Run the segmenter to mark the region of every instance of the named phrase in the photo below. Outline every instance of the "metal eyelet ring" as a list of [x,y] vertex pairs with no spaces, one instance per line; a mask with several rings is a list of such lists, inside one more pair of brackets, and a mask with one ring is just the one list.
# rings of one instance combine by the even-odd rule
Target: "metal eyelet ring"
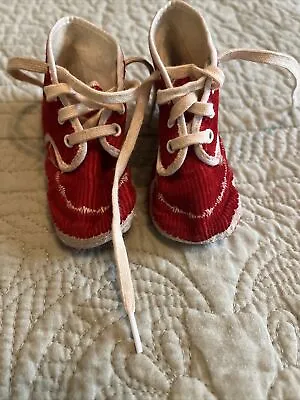
[[171,154],[172,154],[176,151],[172,149],[171,145],[171,141],[170,139],[167,143],[166,147],[168,152]]
[[64,145],[65,143],[66,147],[71,148],[74,146],[72,145],[71,145],[69,141],[69,136],[71,135],[65,135],[64,138]]
[[208,138],[209,142],[208,141],[209,144],[213,142],[214,138],[214,132],[210,129],[208,129],[209,139]]
[[122,132],[122,130],[119,124],[114,123],[113,126],[115,130],[114,136],[120,136],[120,135]]

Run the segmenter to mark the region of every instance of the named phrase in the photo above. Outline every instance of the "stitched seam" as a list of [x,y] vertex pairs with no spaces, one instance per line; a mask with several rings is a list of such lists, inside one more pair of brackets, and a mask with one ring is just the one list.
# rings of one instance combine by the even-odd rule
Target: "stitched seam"
[[[278,338],[278,333],[280,326],[283,323],[277,318],[275,322],[276,324],[275,331],[274,333],[274,329],[271,329],[270,322],[271,314],[273,314],[277,312],[280,313],[283,311],[285,312],[284,317],[286,317],[285,323],[292,325],[295,331],[297,338],[298,341],[299,339],[299,327],[292,321],[293,317],[299,324],[299,320],[298,316],[293,314],[286,310],[282,310],[277,307],[276,307],[268,313],[266,323],[267,321],[267,327],[269,334],[273,347],[277,347],[282,358],[281,360],[282,364],[286,367],[290,365],[297,366],[298,366],[298,360],[296,360],[296,364],[292,363],[289,363],[285,356],[284,355],[284,350],[280,343],[279,336]],[[288,316],[292,319],[290,320],[287,318],[286,313],[291,314]],[[298,350],[297,354],[298,352],[299,354],[299,348]],[[275,339],[277,339],[276,343]],[[274,325],[274,320],[273,323]]]
[[[161,396],[161,395],[166,393],[165,391],[152,388],[151,389],[147,388],[146,384],[144,384],[138,380],[128,375],[123,379],[117,371],[116,368],[116,363],[114,362],[114,358],[115,346],[111,353],[110,362],[111,365],[116,377],[123,383],[125,379],[125,383],[127,387],[134,391],[136,391],[148,394]],[[127,359],[131,356],[130,352],[124,359],[124,364],[126,364]]]
[[[86,215],[98,215],[103,214],[108,211],[111,207],[111,205],[103,206],[97,209],[92,209],[88,207],[85,206],[77,207],[67,198],[65,187],[60,183],[60,176],[61,174],[58,170],[55,177],[58,186],[58,190],[62,196],[65,201],[68,208],[81,214]],[[128,181],[128,175],[124,174],[119,183],[119,188],[125,183]]]
[[[30,389],[30,392],[33,392],[36,383],[36,379],[40,370],[42,366],[43,361],[48,353],[49,348],[54,344],[54,342],[58,335],[64,327],[69,321],[69,316],[64,323],[63,323],[61,328],[54,334],[51,340],[45,348],[41,358],[39,361],[39,366],[36,370],[35,374],[31,381],[29,389]],[[86,282],[81,286],[79,285],[74,288],[72,284],[70,291],[63,294],[55,303],[48,307],[48,308],[45,312],[55,305],[60,301],[66,296],[72,294],[70,293],[74,293],[75,288],[75,292],[82,289],[89,284]],[[75,273],[73,277],[73,282],[74,282],[77,275],[77,273]],[[79,306],[81,305],[76,305],[76,310]],[[67,348],[68,347],[62,344],[63,347]],[[92,297],[85,300],[89,301]],[[109,309],[110,312],[114,309]]]
[[[166,261],[171,264],[171,265],[174,269],[174,266],[180,274],[183,275],[184,279],[188,279],[187,280],[195,290],[199,293],[203,300],[206,305],[211,313],[212,307],[209,301],[201,292],[196,285],[196,283],[186,276],[175,263],[171,261],[166,258],[158,256],[150,252],[144,251],[136,250],[136,252],[148,254],[162,260]],[[130,264],[135,266],[134,270],[142,268],[149,270],[155,275],[162,277],[167,281],[171,283],[176,289],[176,290],[180,290],[183,294],[184,298],[186,298],[186,296],[185,292],[182,287],[180,288],[169,278],[162,273],[163,272],[156,271],[151,268],[147,266],[143,265],[133,262]],[[190,309],[191,308],[189,303],[188,305]]]
[[182,214],[186,216],[191,219],[201,219],[206,218],[212,215],[213,212],[216,207],[222,200],[227,187],[227,167],[225,163],[225,172],[223,180],[221,184],[221,190],[214,204],[211,208],[206,209],[202,214],[194,214],[190,212],[187,212],[179,208],[178,207],[167,202],[163,195],[159,192],[157,194],[157,198],[162,202],[175,214]]
[[[57,299],[57,301],[49,306],[50,307],[45,308],[45,303],[44,305],[44,309],[41,315],[36,318],[33,323],[29,327],[27,334],[23,341],[22,346],[21,344],[20,348],[16,354],[16,357],[14,365],[16,365],[21,355],[21,352],[30,334],[32,333],[35,326],[45,314],[47,311],[60,302],[63,298],[72,293],[74,288],[72,284],[71,287],[70,291],[63,293],[63,295]],[[46,355],[49,348],[53,343],[56,336],[56,333],[50,342],[46,347],[39,363],[40,366],[40,364]],[[39,370],[40,369],[37,369],[31,381],[29,388],[31,391],[31,387],[34,382],[34,380],[36,377]],[[84,287],[86,283],[85,282],[82,286],[78,286],[74,289],[77,290],[82,289],[82,287]],[[11,378],[13,381],[15,373],[15,369]],[[77,271],[74,275],[73,280],[74,282],[74,278],[78,273]],[[19,296],[17,302],[22,297],[20,296]],[[58,330],[60,331],[63,327],[63,326]],[[49,282],[49,279],[45,281]],[[36,285],[34,285],[34,288],[36,288]]]
[[17,300],[15,313],[13,322],[12,327],[12,333],[11,352],[10,356],[9,375],[9,397],[11,396],[12,392],[12,384],[14,379],[15,373],[15,369],[13,369],[13,365],[15,365],[17,361],[17,357],[14,361],[14,353],[15,339],[15,335],[16,329],[15,331],[16,322],[17,318],[16,318],[18,311],[21,298],[19,297]]
[[[65,371],[67,368],[67,362],[72,361],[72,356],[79,347],[80,343],[83,338],[92,328],[91,324],[85,320],[83,321],[89,325],[89,327],[85,328],[81,334],[78,339],[78,344],[72,348],[62,343],[60,343],[65,349],[69,348],[70,350],[69,359],[64,361],[64,367],[60,374],[60,378],[57,384],[57,387],[60,388],[61,384]],[[57,336],[69,321],[70,320],[66,320],[62,327],[59,330],[53,337],[51,341],[48,345],[39,363],[39,367],[36,372],[35,377],[36,379],[40,370],[41,370],[43,361],[48,352],[49,348],[54,344],[54,340],[58,337]],[[36,382],[38,381],[33,378],[30,386],[31,390],[31,393],[33,393],[37,383]],[[111,284],[108,281],[99,291],[104,289]],[[84,303],[91,300],[94,296],[89,297]],[[82,307],[82,304],[77,304],[76,309]],[[83,320],[82,317],[77,315],[76,312],[72,312],[80,318],[79,319]],[[114,308],[107,309],[108,312],[115,310]],[[71,285],[71,290],[69,294],[73,291],[73,285]],[[76,274],[74,274],[73,283],[75,280]],[[75,288],[80,290],[80,286]],[[103,307],[102,305],[101,310],[106,309]],[[103,276],[99,279],[101,280]]]
[[[263,270],[267,268],[270,263],[278,256],[286,252],[289,248],[295,251],[292,245],[285,242],[285,248],[279,254],[277,253],[264,265],[262,269],[257,268],[255,271],[251,271],[252,267],[250,267],[250,274],[247,269],[253,259],[256,258],[259,263],[261,258],[258,256],[262,249],[270,243],[274,245],[282,243],[282,239],[277,239],[273,240],[267,239],[268,240],[261,241],[256,250],[249,257],[243,269],[240,273],[235,289],[235,297],[233,305],[234,312],[237,312],[244,308],[253,302],[254,298],[258,301],[260,301],[256,294],[253,292],[261,290],[254,287],[255,282],[259,279],[258,276],[261,275]],[[246,285],[246,289],[242,290],[249,292],[249,289],[245,283],[248,275],[251,280],[252,284],[251,290],[252,292],[251,299],[249,299],[247,294],[243,296],[244,300],[241,302],[242,306],[238,305],[238,299],[240,296],[238,289],[243,279],[243,285]],[[277,286],[273,281],[268,285],[263,285],[263,288],[267,289],[273,286],[276,290]],[[287,280],[289,282],[292,280],[288,277]]]
[[[188,281],[194,289],[198,291],[198,292],[201,296],[203,300],[206,304],[210,312],[212,310],[212,306],[211,306],[210,302],[198,288],[196,282],[193,281],[191,277],[189,277],[185,274],[183,272],[181,267],[173,261],[166,257],[163,257],[151,252],[143,250],[135,249],[135,252],[141,254],[139,255],[147,254],[160,260],[168,262],[171,266],[175,268],[179,274],[182,274],[184,278],[188,280]],[[159,276],[161,276],[172,284],[178,290],[179,290],[178,286],[169,278],[163,273],[159,271],[154,270],[150,267],[143,265],[142,267],[151,271]],[[132,263],[136,268],[136,269],[141,267],[141,265],[137,263]],[[184,290],[180,289],[184,294],[184,298],[186,297],[185,294]],[[191,304],[188,304],[189,308],[191,308]]]
[[[120,318],[114,321],[113,321],[101,329],[102,328],[98,328],[95,334],[95,338],[91,338],[91,343],[90,343],[86,346],[85,351],[82,356],[82,357],[80,357],[76,364],[71,376],[70,377],[68,383],[69,383],[66,391],[66,395],[65,399],[66,399],[70,398],[68,397],[70,393],[71,387],[70,389],[70,384],[77,370],[79,364],[82,358],[87,351],[99,338],[101,338],[102,335],[107,328],[113,325],[119,321],[120,321],[121,317]],[[120,342],[122,341],[117,341],[115,344],[115,346]]]

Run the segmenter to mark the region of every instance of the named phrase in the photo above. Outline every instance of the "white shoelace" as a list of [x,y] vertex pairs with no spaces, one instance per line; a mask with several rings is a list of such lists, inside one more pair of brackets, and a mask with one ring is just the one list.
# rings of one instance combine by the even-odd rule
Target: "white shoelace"
[[[178,152],[175,162],[170,168],[158,170],[159,175],[173,175],[182,165],[185,159],[188,146],[211,143],[215,137],[211,129],[207,129],[202,132],[199,128],[203,117],[208,117],[212,118],[214,115],[213,104],[208,102],[208,96],[198,101],[200,90],[218,89],[224,83],[224,74],[220,68],[211,66],[202,69],[194,65],[185,65],[176,67],[167,67],[166,69],[172,81],[188,77],[194,79],[186,83],[181,86],[158,90],[157,95],[157,104],[173,103],[168,122],[168,127],[172,127],[176,121],[183,123],[184,131],[179,132],[179,136],[168,141],[167,146],[167,150],[171,153]],[[295,77],[296,83],[293,95],[294,104],[299,100],[300,65],[295,58],[285,54],[265,50],[235,49],[224,53],[219,59],[219,63],[226,62],[232,60],[244,60],[253,62],[273,65],[287,69]],[[185,112],[193,113],[196,118],[187,125],[184,116]],[[207,159],[202,160],[209,165],[217,165],[219,161],[212,160],[208,155]]]
[[[82,116],[91,111],[97,111],[94,115],[86,120],[81,130],[77,130],[70,134],[65,136],[65,143],[68,147],[95,139],[107,136],[120,134],[120,126],[116,124],[98,125],[101,114],[105,109],[124,113],[124,104],[132,100],[136,100],[136,105],[130,126],[116,163],[112,192],[112,237],[115,259],[119,277],[120,288],[124,307],[128,315],[137,353],[142,352],[142,346],[135,318],[135,300],[133,284],[125,245],[121,228],[121,221],[119,205],[119,184],[133,150],[142,124],[152,85],[152,79],[147,79],[141,86],[138,81],[125,82],[125,89],[120,91],[111,91],[105,92],[94,89],[79,80],[63,67],[57,65],[57,74],[59,83],[45,86],[44,91],[47,101],[52,101],[61,96],[70,96],[76,103],[60,108],[58,118],[60,123]],[[9,61],[7,69],[10,74],[18,80],[25,81],[43,88],[43,82],[21,71],[45,74],[48,70],[48,65],[43,62],[29,58],[13,58]],[[137,62],[145,64],[152,73],[152,66],[144,59],[137,57],[126,60],[125,65]]]
[[[118,157],[115,170],[112,192],[112,238],[115,258],[119,276],[120,288],[124,307],[128,315],[137,353],[142,352],[142,346],[135,318],[135,300],[132,280],[127,253],[122,233],[118,194],[119,184],[135,145],[144,117],[153,83],[160,78],[160,73],[156,71],[140,85],[137,81],[126,82],[126,90],[103,92],[92,88],[79,80],[62,67],[57,66],[57,72],[59,83],[44,87],[44,92],[47,100],[51,101],[59,96],[70,96],[78,103],[66,106],[59,110],[59,119],[61,123],[86,114],[90,111],[97,111],[96,114],[86,120],[81,130],[77,130],[65,137],[65,145],[71,146],[95,139],[120,133],[120,128],[117,124],[103,125],[98,125],[101,114],[104,109],[123,112],[124,104],[132,100],[137,100],[132,120],[123,145]],[[202,116],[214,117],[213,105],[208,102],[208,98],[198,101],[198,92],[203,89],[216,89],[222,86],[224,79],[224,75],[220,68],[210,66],[202,69],[193,65],[184,65],[177,67],[166,67],[168,74],[173,80],[189,77],[195,79],[178,87],[157,90],[157,104],[173,103],[168,123],[169,127],[179,121],[185,126],[185,130],[177,137],[168,142],[168,151],[173,152],[177,151],[180,156],[176,165],[168,170],[157,172],[163,175],[172,175],[179,169],[185,160],[187,148],[192,145],[211,143],[213,139],[213,132],[209,130],[201,131],[195,127],[200,126]],[[219,59],[220,63],[231,60],[243,60],[274,65],[285,68],[292,73],[296,80],[296,86],[294,92],[294,100],[299,99],[300,68],[296,59],[287,55],[275,52],[260,50],[237,49],[226,52]],[[45,74],[48,69],[48,65],[35,59],[21,58],[14,58],[9,61],[8,72],[14,77],[19,80],[28,82],[43,88],[43,84],[37,79],[21,71]],[[198,118],[196,126],[190,122],[187,128],[184,115],[185,111],[192,113]],[[125,65],[135,62],[142,62],[150,69],[149,63],[141,58],[131,58],[126,61]]]

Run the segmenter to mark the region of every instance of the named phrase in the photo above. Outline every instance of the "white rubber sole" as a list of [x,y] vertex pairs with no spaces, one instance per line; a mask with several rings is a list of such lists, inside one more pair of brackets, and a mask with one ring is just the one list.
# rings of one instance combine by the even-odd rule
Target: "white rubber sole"
[[238,205],[236,209],[231,222],[229,226],[226,230],[215,235],[206,240],[202,241],[188,241],[171,235],[160,228],[153,217],[152,208],[152,202],[154,186],[154,181],[151,184],[151,189],[150,194],[151,198],[150,203],[150,213],[152,222],[155,227],[161,235],[167,238],[180,243],[195,245],[204,245],[212,243],[216,241],[221,240],[231,235],[235,229],[241,217],[242,210],[240,196],[238,193]]
[[[110,231],[101,234],[87,239],[83,239],[68,235],[59,230],[57,226],[54,224],[57,236],[64,244],[70,247],[78,249],[89,249],[100,246],[112,240],[112,232]],[[126,232],[130,229],[132,222],[134,214],[134,210],[133,209],[126,219],[121,225],[122,234]]]

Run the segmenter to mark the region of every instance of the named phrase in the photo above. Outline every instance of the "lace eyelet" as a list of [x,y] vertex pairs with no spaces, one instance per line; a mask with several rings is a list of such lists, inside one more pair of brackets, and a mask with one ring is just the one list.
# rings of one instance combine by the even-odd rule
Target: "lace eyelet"
[[214,132],[210,129],[206,130],[208,131],[209,137],[209,141],[207,143],[209,144],[213,142],[214,138]]
[[64,145],[65,143],[66,147],[71,148],[74,146],[72,145],[71,145],[69,141],[69,136],[71,135],[65,135],[64,138]]
[[166,147],[168,152],[171,154],[172,154],[176,151],[172,149],[171,145],[171,141],[170,139],[167,143]]
[[116,124],[113,124],[115,131],[114,136],[118,137],[122,133],[122,129],[121,129],[120,125],[115,123]]

